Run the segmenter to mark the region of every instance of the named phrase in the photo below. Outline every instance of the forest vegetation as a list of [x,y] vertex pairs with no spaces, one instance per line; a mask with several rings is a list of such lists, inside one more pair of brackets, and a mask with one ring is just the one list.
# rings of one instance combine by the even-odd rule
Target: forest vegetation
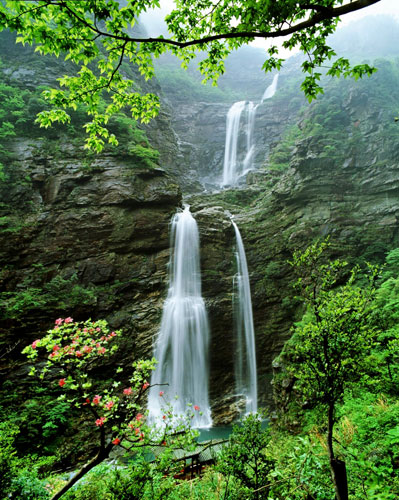
[[[61,275],[53,262],[33,263],[34,273],[24,278],[15,289],[2,288],[0,307],[1,326],[0,363],[10,358],[16,364],[0,370],[0,499],[63,500],[196,500],[396,500],[399,496],[399,249],[394,241],[389,248],[376,241],[360,256],[345,255],[331,236],[308,241],[304,247],[286,249],[286,259],[263,266],[257,290],[263,293],[280,273],[288,275],[283,307],[290,311],[290,337],[273,363],[273,406],[243,417],[232,428],[231,435],[201,474],[193,477],[181,454],[191,455],[198,449],[198,433],[189,426],[194,414],[202,410],[194,400],[184,416],[178,419],[165,399],[160,429],[147,420],[146,399],[156,361],[133,356],[126,369],[124,325],[114,329],[96,314],[98,304],[117,304],[121,293],[129,287],[128,281],[83,283],[75,269]],[[77,173],[84,180],[102,169],[96,163],[96,153],[128,159],[126,178],[133,178],[135,170],[145,179],[160,176],[162,153],[150,141],[151,130],[142,125],[159,114],[161,100],[146,79],[157,77],[167,98],[188,104],[191,99],[225,104],[240,98],[240,92],[228,82],[217,88],[202,87],[192,72],[179,72],[176,61],[165,54],[168,49],[186,65],[201,51],[199,67],[205,80],[217,81],[229,63],[228,54],[258,37],[273,38],[289,34],[284,47],[299,46],[309,57],[298,62],[302,72],[286,78],[286,86],[276,98],[278,105],[287,102],[299,112],[269,153],[264,189],[273,188],[292,166],[292,156],[300,141],[317,144],[320,160],[343,165],[351,154],[367,150],[369,133],[359,115],[350,136],[342,138],[342,126],[352,126],[341,100],[355,87],[385,119],[398,101],[399,59],[391,55],[374,61],[354,59],[354,63],[334,52],[327,37],[337,29],[338,16],[371,5],[379,0],[358,0],[348,3],[337,0],[212,2],[207,0],[178,1],[167,22],[172,38],[147,38],[134,24],[140,13],[156,2],[100,0],[83,2],[51,0],[30,2],[0,1],[0,26],[4,49],[0,62],[0,231],[5,240],[32,230],[29,217],[38,208],[26,194],[14,207],[6,195],[18,185],[24,194],[34,192],[34,180],[18,169],[13,140],[22,136],[42,162],[43,150],[57,162],[64,158],[64,143],[79,152]],[[59,85],[49,80],[37,86],[12,77],[7,70],[15,31],[18,42],[33,45],[41,55],[25,65],[42,74],[53,64]],[[393,145],[399,142],[399,130],[393,118],[372,130],[382,152],[372,166],[384,168]],[[252,199],[238,189],[214,195],[220,205],[253,208]],[[278,47],[271,47],[262,66],[265,71],[280,70],[287,63],[278,56]],[[6,377],[13,368],[23,378],[28,369],[29,379],[18,386]],[[0,281],[5,283],[17,264],[9,262],[0,271]],[[329,76],[370,77],[359,82],[328,80]],[[304,107],[295,89],[302,89],[313,107]],[[257,204],[267,203],[266,196],[254,191]],[[65,57],[67,62],[53,62],[53,56]],[[31,342],[25,341],[38,331],[42,333]],[[160,385],[159,398],[165,397]]]

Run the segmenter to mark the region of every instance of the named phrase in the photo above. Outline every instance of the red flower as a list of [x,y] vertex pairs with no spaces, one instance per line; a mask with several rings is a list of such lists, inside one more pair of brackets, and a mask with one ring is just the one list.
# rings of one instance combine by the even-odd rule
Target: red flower
[[93,398],[93,404],[98,405],[100,402],[101,396],[97,395]]
[[130,386],[129,388],[125,388],[123,391],[123,394],[126,395],[130,395],[132,393],[132,389]]
[[114,403],[113,401],[108,401],[110,402],[106,403],[105,407],[109,410],[110,409],[113,407]]
[[105,421],[106,421],[105,417],[100,417],[102,418],[97,419],[95,422],[96,425],[100,427],[103,426]]
[[66,324],[69,323],[73,322],[73,318],[69,317],[66,317],[64,321]]
[[142,387],[143,390],[146,390],[150,385],[147,381],[145,382],[144,383]]
[[166,441],[163,441],[162,444],[164,446],[166,446]]
[[166,418],[166,416],[164,414],[162,418],[165,420]]
[[55,324],[57,325],[61,325],[63,323],[63,319],[61,318],[59,318],[55,320]]
[[76,351],[76,353],[75,353],[77,357],[82,357],[82,355],[83,355],[81,351]]
[[98,349],[98,354],[104,354],[106,351],[105,347],[100,348],[102,349]]
[[63,377],[62,379],[59,380],[59,386],[62,387],[65,385],[66,381]]
[[138,435],[140,433],[140,429],[139,428],[135,428],[134,430],[136,435]]
[[31,345],[32,348],[35,349],[36,349],[37,345],[40,340],[41,339],[38,339],[34,341]]
[[112,442],[114,445],[118,445],[120,443],[120,439],[119,438],[115,438]]
[[57,345],[54,345],[53,348],[54,353],[55,352],[59,350],[61,348]]
[[161,397],[164,395],[164,391],[160,391],[159,394],[160,398]]
[[113,337],[117,335],[115,332],[111,332],[110,336],[111,335]]
[[136,421],[137,420],[139,421],[143,419],[144,415],[140,413],[138,413],[136,417]]
[[194,410],[199,411],[200,409],[201,408],[197,405],[194,405]]

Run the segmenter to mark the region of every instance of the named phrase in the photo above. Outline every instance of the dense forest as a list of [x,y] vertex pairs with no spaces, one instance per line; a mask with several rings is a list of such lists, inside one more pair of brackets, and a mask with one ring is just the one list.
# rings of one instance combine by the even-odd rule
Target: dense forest
[[[295,54],[280,67],[275,61],[262,70],[266,51],[249,46],[233,47],[217,86],[203,85],[198,71],[159,49],[150,80],[144,72],[145,52],[139,54],[134,65],[123,52],[117,67],[122,77],[109,92],[97,91],[89,72],[102,79],[97,65],[105,49],[85,54],[87,61],[67,60],[16,42],[15,25],[0,34],[0,499],[131,500],[135,499],[394,500],[399,498],[399,117],[399,25],[393,18],[368,16],[333,33],[326,23],[324,34],[338,54],[359,66],[353,71],[342,61],[333,71],[352,78],[331,78],[321,63],[320,76],[303,84],[304,55]],[[171,361],[194,355],[196,350],[208,351],[202,357],[189,359],[204,361],[198,384],[208,392],[202,401],[194,381],[190,389],[192,398],[182,413],[171,391],[174,382],[154,377],[161,365],[172,375]],[[177,346],[188,345],[189,355],[182,348],[173,359],[173,340],[159,350],[161,332],[184,333],[184,315],[177,305],[168,318],[168,306],[178,300],[180,287],[185,294],[182,304],[193,303],[205,342],[177,338]],[[226,163],[229,114],[236,103],[242,103],[236,134],[237,163],[251,166],[230,185],[222,183]],[[184,236],[181,254],[192,255],[198,245],[197,261],[190,263],[200,284],[180,283],[177,269],[185,257],[177,257],[178,223],[196,224],[194,236]],[[77,100],[69,119],[52,109],[64,85]],[[245,274],[250,289],[250,315],[239,326],[236,315],[249,313],[236,304]],[[252,325],[254,355],[251,362],[237,331]],[[67,78],[81,64],[87,69],[87,88]],[[206,75],[219,64],[206,52],[197,58]],[[252,362],[256,369],[251,403],[244,373]],[[136,100],[122,101],[123,82],[132,82]],[[89,103],[78,93],[89,89],[95,95]],[[242,237],[245,265],[240,261],[238,232]],[[145,26],[137,26],[133,36],[145,36]],[[182,363],[185,380],[191,369]],[[183,263],[183,276],[192,271]],[[155,399],[158,422],[152,415]],[[59,77],[66,79],[53,89]]]

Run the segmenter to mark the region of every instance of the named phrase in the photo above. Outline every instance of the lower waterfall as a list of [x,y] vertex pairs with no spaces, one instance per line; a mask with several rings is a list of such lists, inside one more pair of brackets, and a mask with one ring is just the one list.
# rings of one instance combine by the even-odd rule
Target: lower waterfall
[[256,363],[255,340],[253,320],[251,296],[247,264],[244,246],[239,229],[233,220],[232,221],[236,238],[236,256],[237,272],[234,278],[234,320],[236,331],[236,348],[237,350],[235,367],[236,375],[236,384],[237,394],[245,397],[246,403],[246,413],[257,411],[257,384]]
[[[180,415],[186,412],[189,403],[200,409],[194,412],[193,427],[208,427],[212,425],[211,414],[208,397],[208,357],[209,327],[204,301],[201,295],[201,279],[199,259],[199,236],[197,224],[187,205],[183,211],[178,213],[173,217],[171,227],[171,245],[172,251],[169,264],[169,289],[164,305],[160,329],[154,350],[154,356],[157,360],[158,364],[152,376],[148,402],[149,417],[152,421],[162,417],[162,408],[167,402],[171,405],[175,414]],[[161,398],[160,391],[164,393]]]

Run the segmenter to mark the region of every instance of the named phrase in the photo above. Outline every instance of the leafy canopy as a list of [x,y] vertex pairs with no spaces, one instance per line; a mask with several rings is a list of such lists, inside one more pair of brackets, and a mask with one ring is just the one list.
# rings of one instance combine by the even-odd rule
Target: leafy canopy
[[[142,94],[134,81],[124,75],[122,62],[127,61],[137,66],[140,73],[147,79],[154,75],[152,57],[158,57],[168,49],[180,58],[184,67],[194,58],[196,49],[206,52],[206,56],[198,65],[206,80],[215,82],[224,71],[224,60],[230,52],[257,38],[265,39],[287,37],[283,43],[284,48],[298,47],[308,57],[301,66],[306,75],[301,87],[310,101],[322,92],[319,67],[337,55],[327,44],[326,38],[335,31],[341,15],[372,5],[380,0],[356,0],[346,4],[343,0],[309,0],[305,2],[292,0],[175,0],[175,9],[165,18],[171,38],[139,36],[135,27],[140,14],[151,8],[160,6],[160,0],[49,0],[25,1],[1,0],[0,5],[0,30],[7,28],[18,33],[17,41],[34,45],[41,54],[62,55],[77,65],[75,75],[65,75],[59,78],[59,87],[45,92],[45,97],[53,107],[38,114],[38,123],[45,128],[56,122],[66,123],[70,121],[68,110],[76,110],[79,103],[85,106],[90,119],[84,126],[88,135],[86,147],[97,152],[102,150],[106,142],[116,146],[118,139],[105,128],[109,118],[127,106],[133,117],[146,122],[157,114],[160,100],[153,93]],[[371,74],[375,69],[365,64],[352,67],[347,59],[339,58],[333,61],[327,73],[332,76],[352,76],[356,78]],[[280,69],[284,61],[278,54],[278,46],[272,45],[268,50],[263,70]],[[105,110],[100,108],[100,99],[104,91],[108,96],[108,104]]]

